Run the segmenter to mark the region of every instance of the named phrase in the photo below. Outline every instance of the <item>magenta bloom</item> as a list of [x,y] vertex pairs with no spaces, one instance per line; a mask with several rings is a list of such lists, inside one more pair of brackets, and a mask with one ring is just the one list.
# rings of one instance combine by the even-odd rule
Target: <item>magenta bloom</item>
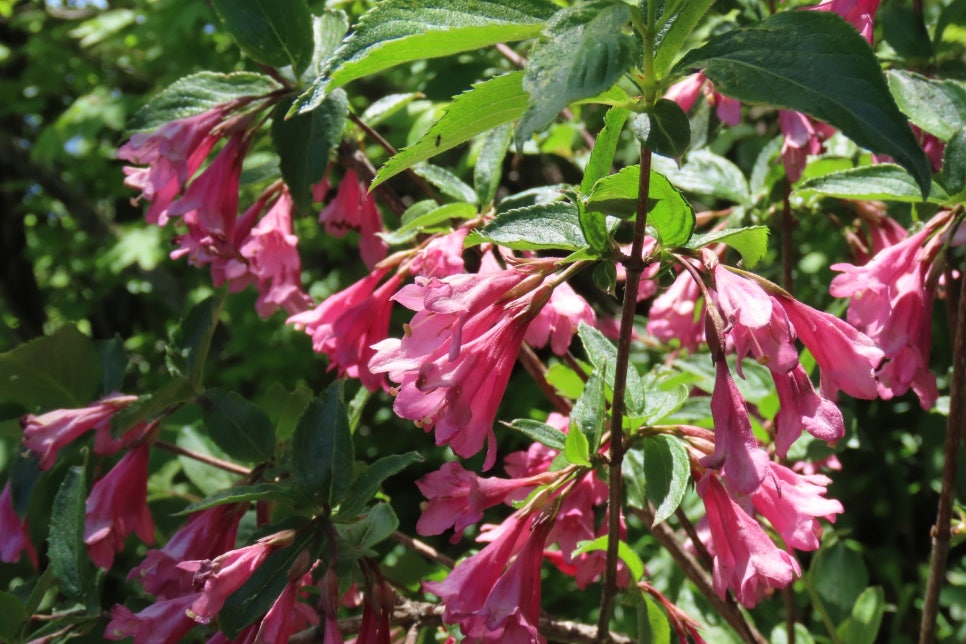
[[193,590],[193,575],[177,566],[181,561],[211,559],[226,552],[234,547],[239,522],[244,512],[243,506],[228,504],[213,507],[192,515],[186,524],[176,532],[161,550],[149,550],[143,562],[129,573],[128,580],[138,578],[147,592],[161,599],[166,599],[189,593]]
[[822,475],[800,475],[781,465],[771,462],[769,466],[770,470],[762,485],[751,498],[756,510],[764,516],[781,536],[787,547],[805,551],[818,550],[823,529],[817,518],[824,518],[834,523],[836,514],[843,512],[844,508],[838,500],[824,498],[831,479]]
[[803,429],[822,441],[833,444],[843,437],[845,432],[843,417],[841,411],[834,403],[816,393],[808,375],[799,364],[794,369],[784,374],[772,373],[780,405],[775,421],[776,425],[775,448],[778,455],[784,458],[792,444],[799,438]]
[[19,561],[22,552],[25,552],[35,568],[39,565],[37,553],[30,539],[28,519],[21,521],[13,505],[11,488],[8,480],[0,494],[0,562],[13,563]]
[[260,316],[266,317],[280,307],[291,315],[306,311],[312,299],[302,290],[300,257],[297,251],[298,238],[293,231],[292,218],[293,201],[284,187],[274,205],[252,230],[239,249],[240,254],[248,260],[248,271],[254,276],[259,293],[256,308]]
[[873,42],[873,20],[879,5],[880,0],[826,0],[815,6],[806,8],[813,10],[833,12],[838,14],[855,27],[870,44]]
[[338,293],[332,295],[315,308],[291,317],[286,321],[297,329],[304,329],[312,338],[314,351],[325,354],[329,359],[329,369],[338,369],[339,375],[358,378],[367,389],[375,391],[383,387],[385,380],[383,376],[372,371],[369,364],[376,353],[373,346],[387,337],[392,305],[392,296],[400,286],[402,278],[396,274],[377,289],[379,283],[388,273],[389,269],[380,269]]
[[558,355],[565,355],[570,345],[571,341],[581,322],[594,327],[597,319],[593,310],[583,297],[577,294],[565,281],[554,289],[547,304],[542,308],[530,324],[525,335],[525,341],[536,348],[543,347],[549,343],[553,352]]
[[928,360],[931,349],[933,290],[926,287],[926,278],[932,258],[939,247],[937,243],[926,242],[935,229],[927,227],[904,240],[879,252],[864,267],[844,263],[834,264],[832,268],[843,273],[834,278],[829,289],[833,297],[851,297],[847,316],[849,322],[868,335],[884,352],[888,360],[878,370],[878,394],[885,399],[905,393],[911,388],[916,392],[924,409],[931,408],[938,396],[935,376],[929,371]]
[[115,605],[112,609],[112,618],[105,630],[104,638],[108,640],[118,640],[134,637],[134,644],[178,644],[196,624],[186,613],[190,604],[199,597],[199,593],[189,594],[158,601],[136,614],[123,605]]
[[693,351],[704,341],[705,323],[704,307],[700,302],[702,295],[698,285],[687,271],[682,271],[665,291],[655,299],[648,314],[647,332],[662,342],[669,343],[677,338],[681,347]]
[[728,589],[735,590],[739,602],[750,609],[771,589],[785,587],[801,574],[798,562],[788,553],[776,547],[759,524],[732,499],[714,475],[705,475],[698,483],[697,490],[705,504],[714,553],[713,584],[717,595],[724,597]]
[[178,564],[178,568],[194,573],[194,586],[202,588],[200,596],[192,603],[187,614],[197,623],[208,624],[222,608],[228,596],[244,584],[252,574],[262,563],[275,546],[274,536],[264,538],[252,545],[227,552],[213,559],[188,561]]
[[458,228],[450,233],[434,237],[418,250],[411,263],[410,270],[415,275],[441,278],[466,272],[462,255],[464,242],[469,232],[469,228]]
[[153,543],[154,535],[153,521],[146,502],[150,443],[142,443],[131,448],[109,473],[95,483],[86,501],[85,512],[84,540],[91,560],[99,567],[109,569],[113,563],[115,553],[123,549],[126,537],[133,531],[144,543]]
[[321,211],[319,219],[320,223],[324,223],[326,232],[336,237],[343,237],[350,229],[360,233],[360,250],[363,261],[370,270],[380,261],[386,257],[388,244],[376,234],[384,231],[382,221],[374,201],[360,182],[352,169],[347,169],[339,185],[335,199]]
[[677,102],[684,111],[690,110],[699,95],[703,93],[710,106],[715,107],[719,119],[728,125],[735,126],[740,122],[740,102],[735,99],[726,96],[714,91],[713,86],[702,71],[686,78],[672,85],[665,94],[664,98]]
[[529,323],[549,295],[549,287],[540,287],[541,276],[506,270],[492,273],[455,275],[441,279],[417,278],[416,283],[403,288],[392,298],[416,312],[403,339],[389,338],[373,346],[377,352],[368,365],[374,373],[387,373],[390,379],[399,384],[394,409],[398,416],[417,421],[428,431],[435,428],[437,445],[450,445],[459,456],[470,457],[489,443],[484,468],[492,467],[496,457],[492,426],[501,399]]
[[76,409],[64,409],[52,411],[39,416],[30,414],[21,417],[20,422],[23,429],[23,443],[26,448],[40,456],[40,469],[45,470],[50,468],[54,463],[59,450],[76,439],[87,431],[93,429],[95,433],[94,452],[100,455],[111,455],[123,447],[124,440],[111,438],[111,418],[119,411],[137,400],[137,396],[128,396],[117,393],[112,393],[87,407]]
[[[236,639],[229,640],[223,633],[219,632],[207,640],[207,644],[286,644],[292,634],[318,623],[318,616],[305,604],[298,601],[298,592],[305,584],[303,579],[298,579],[288,583],[266,614],[257,622],[243,629]],[[328,644],[329,640],[323,640]]]
[[800,178],[805,167],[808,155],[819,155],[824,149],[823,142],[835,133],[835,129],[825,124],[813,120],[806,115],[799,112],[784,110],[779,110],[779,121],[784,140],[782,148],[780,153],[788,180],[793,183]]
[[760,486],[767,469],[768,457],[760,447],[753,433],[747,407],[728,370],[727,362],[720,360],[717,365],[716,381],[711,400],[711,409],[714,420],[714,452],[700,461],[705,467],[722,470],[722,476],[736,493],[749,494]]

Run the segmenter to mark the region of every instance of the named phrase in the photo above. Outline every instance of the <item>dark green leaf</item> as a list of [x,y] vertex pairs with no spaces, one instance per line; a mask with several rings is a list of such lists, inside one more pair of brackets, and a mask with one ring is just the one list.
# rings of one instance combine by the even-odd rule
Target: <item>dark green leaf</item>
[[484,209],[494,201],[503,173],[503,165],[510,144],[512,140],[512,129],[509,124],[504,124],[490,131],[483,140],[474,168],[474,186],[477,196],[477,201]]
[[341,10],[326,9],[319,15],[312,15],[313,49],[311,59],[301,77],[304,82],[311,82],[319,75],[327,62],[339,46],[347,33],[349,25],[349,21],[345,12]]
[[679,168],[672,160],[660,157],[653,158],[652,169],[662,173],[677,188],[702,195],[706,195],[742,204],[749,203],[749,187],[743,173],[734,163],[706,149],[699,149],[689,153],[685,164]]
[[617,282],[616,267],[614,262],[603,261],[595,264],[592,276],[595,286],[603,292],[616,296],[616,286]]
[[691,124],[686,114],[676,102],[666,99],[659,99],[650,109],[640,114],[634,119],[632,127],[636,136],[649,149],[655,153],[675,160],[679,162],[687,150],[691,140]]
[[674,513],[684,498],[690,478],[690,465],[687,451],[678,439],[672,436],[662,434],[648,437],[643,442],[645,486],[647,497],[656,508],[653,526],[665,520]]
[[274,67],[291,66],[297,75],[311,62],[313,47],[312,17],[305,0],[212,0],[213,6],[229,33],[244,53],[256,61]]
[[854,605],[850,617],[836,629],[841,641],[851,644],[872,644],[878,640],[878,636],[886,606],[884,591],[881,586],[867,587],[859,596]]
[[309,404],[299,421],[292,439],[292,472],[294,480],[305,492],[332,506],[338,505],[351,485],[354,456],[353,443],[346,410],[342,400],[342,381],[337,381],[328,387],[323,394]]
[[17,642],[21,641],[20,634],[21,629],[27,622],[27,616],[26,609],[21,599],[12,593],[4,592],[0,592],[0,615],[3,615],[3,619],[0,619],[0,641],[5,642]]
[[180,325],[175,328],[171,335],[171,340],[166,348],[166,360],[169,372],[176,376],[183,376],[199,387],[203,381],[204,369],[212,337],[219,321],[219,317],[224,301],[226,293],[222,291],[205,299],[193,306]]
[[184,378],[179,377],[173,379],[151,394],[143,394],[135,401],[115,415],[112,420],[112,430],[115,435],[122,435],[138,423],[153,420],[171,408],[178,406],[195,398],[197,392],[194,386]]
[[301,415],[314,397],[313,392],[307,387],[303,385],[290,392],[286,391],[279,383],[273,383],[269,388],[262,402],[262,406],[275,424],[276,441],[287,441],[291,436]]
[[567,435],[565,442],[563,453],[568,462],[579,466],[588,467],[592,467],[589,441],[584,433],[573,428]]
[[123,386],[125,373],[128,363],[128,359],[124,344],[120,337],[116,336],[108,340],[100,340],[93,342],[100,357],[101,373],[101,378],[98,390],[98,397],[102,397],[112,392],[121,390]]
[[811,11],[783,11],[755,24],[733,30],[715,38],[703,47],[687,54],[676,68],[681,71],[702,65],[719,92],[748,103],[772,105],[809,114],[836,127],[858,144],[875,152],[891,156],[914,177],[924,196],[928,193],[931,172],[926,158],[888,90],[877,59],[865,39],[836,13]]
[[[899,166],[894,164],[876,164],[831,173],[804,181],[797,186],[796,192],[813,192],[835,197],[859,200],[878,200],[917,203],[922,200],[919,188],[911,176]],[[949,197],[937,184],[932,184],[928,200],[933,203],[944,203]]]
[[934,48],[939,49],[944,39],[944,34],[947,27],[966,23],[966,0],[953,0],[941,9],[939,17],[937,21],[933,37]]
[[944,151],[942,169],[942,177],[946,190],[953,194],[958,194],[966,188],[966,125],[947,142]]
[[277,483],[260,483],[251,485],[241,485],[218,491],[208,496],[201,501],[189,505],[177,514],[185,515],[225,504],[246,503],[254,501],[291,499],[292,491]]
[[450,171],[442,167],[426,163],[421,163],[412,168],[414,172],[440,190],[443,194],[461,202],[476,203],[477,197],[474,190]]
[[596,453],[599,446],[601,435],[606,421],[608,417],[605,393],[605,383],[600,369],[594,369],[586,383],[583,392],[574,405],[570,415],[571,423],[587,437],[588,449],[591,454]]
[[[236,485],[240,475],[236,472],[230,472],[223,469],[184,455],[178,455],[178,461],[184,474],[190,482],[196,486],[204,495],[212,495]],[[200,427],[187,426],[182,428],[178,434],[176,441],[178,447],[193,454],[199,454],[228,462],[230,459]]]
[[197,400],[201,405],[204,421],[212,440],[232,458],[253,463],[260,463],[270,460],[275,452],[275,427],[260,407],[246,400],[233,391],[225,391],[221,389],[210,389]]
[[909,116],[910,120],[924,130],[947,142],[957,131],[966,125],[966,85],[962,81],[930,79],[912,72],[899,70],[891,70],[887,72],[889,87],[900,109]]
[[280,158],[279,168],[297,206],[305,212],[312,208],[312,186],[323,178],[328,163],[330,150],[340,141],[348,113],[348,101],[345,93],[339,89],[328,95],[315,110],[308,114],[295,115],[286,121],[284,117],[291,104],[288,100],[280,102],[274,111],[271,132],[273,145]]
[[[617,351],[616,346],[598,330],[591,326],[581,322],[578,328],[578,332],[589,359],[596,368],[601,370],[604,381],[608,386],[612,386],[615,378]],[[634,365],[629,365],[627,374],[625,404],[628,415],[635,415],[644,408],[645,402],[644,390],[639,373]]]
[[[674,61],[680,54],[685,43],[698,23],[710,7],[714,4],[714,0],[688,0],[683,2],[678,2],[670,14],[662,17],[663,22],[670,25],[659,42],[654,58],[654,73],[657,78],[664,78]],[[666,5],[665,11],[671,8]]]
[[372,507],[357,521],[347,524],[338,524],[341,537],[361,553],[371,552],[371,548],[389,537],[398,527],[398,520],[392,508],[386,503],[378,503]]
[[519,118],[527,107],[527,96],[522,87],[523,72],[512,72],[476,84],[469,90],[455,97],[441,118],[414,144],[405,148],[392,157],[379,170],[371,186],[374,187],[418,163],[459,145],[482,133]]
[[586,2],[564,9],[549,23],[540,40],[531,51],[525,70],[523,86],[529,95],[529,107],[517,127],[515,137],[518,149],[531,137],[532,133],[546,127],[566,105],[574,101],[599,94],[609,89],[632,64],[637,49],[633,37],[623,31],[630,18],[630,8],[622,3],[600,2]]
[[821,551],[812,561],[810,575],[814,589],[824,601],[834,623],[838,623],[851,614],[859,597],[865,590],[868,584],[869,575],[861,554],[841,541],[829,548]]
[[101,379],[100,357],[94,343],[72,326],[64,326],[49,336],[38,338],[0,355],[0,399],[16,403],[30,409],[78,408],[89,404],[95,394]]
[[624,481],[624,489],[627,496],[627,501],[630,506],[636,508],[647,508],[646,485],[643,466],[644,462],[643,452],[639,449],[632,448],[625,451],[622,467],[622,474]]
[[581,193],[588,194],[596,182],[610,174],[612,165],[622,129],[630,113],[627,109],[619,107],[611,107],[604,117],[604,126],[597,136],[595,144],[585,168],[580,187]]
[[698,249],[713,243],[724,243],[738,251],[741,255],[744,268],[751,269],[767,255],[767,244],[769,229],[765,226],[752,226],[740,228],[723,230],[694,236],[687,243],[687,248]]
[[168,122],[200,114],[221,105],[238,99],[263,96],[280,89],[280,85],[268,76],[250,72],[239,72],[228,74],[204,71],[179,79],[153,98],[134,115],[128,127],[132,132],[153,130]]
[[518,250],[557,249],[576,251],[588,247],[580,225],[577,205],[567,202],[555,202],[548,204],[541,204],[503,212],[481,230],[474,232],[469,239],[478,243],[487,241]]
[[881,8],[876,15],[876,23],[882,26],[883,39],[901,56],[905,58],[919,58],[925,60],[934,56],[929,35],[924,24],[922,12],[917,12],[911,7],[890,4]]
[[402,471],[414,463],[422,461],[423,457],[417,452],[411,451],[401,454],[394,454],[383,457],[370,464],[355,478],[350,489],[340,507],[336,520],[346,520],[355,518],[373,498],[379,490],[383,482],[390,477]]
[[[645,568],[643,563],[639,556],[627,543],[621,541],[618,546],[618,554],[621,561],[623,561],[631,575],[634,584],[641,579],[644,573]],[[604,535],[592,541],[582,541],[577,544],[578,547],[573,551],[572,556],[577,556],[584,553],[594,551],[606,551],[608,546],[609,535]]]
[[596,253],[605,256],[609,254],[612,249],[612,245],[605,215],[602,212],[585,208],[580,208],[579,215],[579,220],[581,228],[581,232],[592,250]]
[[564,450],[566,435],[556,428],[541,422],[529,419],[517,419],[509,423],[503,423],[508,427],[520,432],[532,440],[551,448],[560,451]]
[[85,502],[87,494],[83,467],[76,466],[69,469],[54,499],[51,511],[50,526],[48,537],[50,565],[59,580],[62,591],[72,599],[78,600],[84,597],[92,580],[93,571],[84,540]]

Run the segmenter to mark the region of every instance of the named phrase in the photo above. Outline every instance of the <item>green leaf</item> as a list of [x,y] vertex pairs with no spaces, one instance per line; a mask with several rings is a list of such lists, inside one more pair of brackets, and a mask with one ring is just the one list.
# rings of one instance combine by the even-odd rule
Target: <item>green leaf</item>
[[966,85],[962,81],[930,79],[909,71],[889,70],[886,74],[890,89],[900,109],[909,116],[910,120],[924,130],[944,141],[949,141],[958,130],[966,125]]
[[680,71],[704,65],[706,74],[714,83],[716,90],[747,103],[772,105],[809,114],[836,127],[858,144],[875,152],[891,156],[913,176],[925,197],[928,192],[931,173],[928,161],[891,96],[874,53],[862,36],[836,13],[809,11],[783,11],[755,24],[733,30],[715,38],[703,47],[688,54],[675,67]]
[[262,407],[273,421],[275,425],[276,441],[286,441],[291,438],[299,418],[314,397],[313,393],[308,387],[301,385],[291,392],[286,391],[283,386],[276,382],[270,385],[265,397],[260,400]]
[[[626,542],[621,541],[618,546],[618,555],[620,560],[624,562],[632,576],[632,582],[636,584],[643,576],[645,568],[643,563],[639,556]],[[581,554],[593,551],[606,551],[609,539],[609,535],[605,535],[591,541],[582,541],[577,544],[577,548],[573,551],[572,556],[576,557]]]
[[319,15],[312,15],[312,25],[313,47],[311,59],[301,77],[304,82],[311,82],[321,73],[325,65],[344,39],[349,27],[349,20],[345,12],[341,10],[326,9]]
[[750,226],[740,228],[730,229],[693,236],[687,244],[687,248],[698,249],[714,243],[723,243],[737,250],[741,255],[744,268],[751,269],[767,255],[768,226]]
[[299,99],[293,109],[301,112],[313,109],[329,89],[343,85],[351,81],[403,63],[429,58],[447,56],[464,51],[474,51],[497,43],[521,40],[537,36],[548,19],[557,11],[558,7],[548,0],[432,0],[425,2],[410,0],[386,0],[377,4],[361,18],[351,35],[330,61],[326,71]]
[[574,399],[579,397],[583,389],[584,383],[582,378],[572,369],[568,366],[562,363],[558,363],[550,366],[547,371],[546,376],[547,382],[553,386],[558,393],[566,397]]
[[305,0],[212,0],[213,7],[229,33],[244,53],[256,61],[274,67],[291,66],[297,75],[310,63],[313,51],[312,17]]
[[503,165],[510,144],[512,140],[512,129],[509,124],[504,124],[492,130],[485,136],[474,166],[474,186],[477,196],[477,201],[484,209],[494,201],[503,173]]
[[84,540],[85,502],[87,494],[83,467],[75,466],[69,469],[54,499],[51,510],[50,527],[48,537],[50,565],[59,580],[62,591],[71,599],[78,600],[84,597],[93,579],[93,571]]
[[[184,455],[178,455],[178,461],[185,476],[205,495],[213,495],[225,489],[232,488],[238,482],[239,474],[227,471],[223,469]],[[226,461],[230,460],[229,456],[221,450],[209,436],[198,428],[186,426],[179,431],[176,441],[176,445],[184,450]]]
[[610,254],[612,247],[610,235],[607,225],[606,217],[602,212],[591,210],[584,208],[579,208],[579,221],[582,234],[587,241],[591,249],[596,253],[602,256]]
[[271,128],[272,143],[279,156],[279,168],[297,206],[305,212],[312,208],[312,186],[322,180],[329,160],[329,153],[340,140],[344,129],[348,112],[348,98],[343,90],[336,90],[328,95],[318,108],[307,114],[296,115],[286,120],[284,116],[291,105],[291,101],[282,101],[275,107]]
[[212,337],[219,321],[219,316],[227,293],[223,291],[205,299],[193,306],[186,317],[172,332],[170,341],[166,347],[166,362],[170,373],[176,376],[183,376],[199,387],[203,381],[204,369]]
[[630,19],[630,9],[625,3],[589,2],[572,6],[559,12],[543,32],[542,38],[532,49],[526,66],[523,87],[530,96],[528,109],[515,130],[516,147],[521,148],[534,132],[545,128],[566,105],[574,101],[597,95],[611,88],[620,77],[632,64],[636,51],[636,45],[632,36],[623,32]]
[[942,169],[942,178],[946,189],[953,194],[958,194],[966,188],[966,125],[947,142],[944,151]]
[[851,616],[837,628],[837,633],[841,641],[851,644],[872,644],[877,641],[877,636],[881,626],[886,606],[884,591],[881,586],[867,587],[859,596],[852,609]]
[[0,641],[7,642],[21,642],[20,633],[22,628],[27,622],[27,616],[26,608],[20,598],[13,594],[8,592],[0,592],[0,615],[4,615],[0,623]]
[[101,373],[100,384],[98,388],[98,396],[102,397],[114,391],[122,390],[126,368],[128,364],[128,359],[123,340],[119,336],[106,340],[100,340],[93,342],[100,357]]
[[571,430],[566,437],[563,453],[568,462],[579,466],[588,467],[593,467],[590,458],[590,447],[589,442],[585,434],[581,431]]
[[633,419],[637,425],[657,423],[681,407],[688,399],[690,395],[689,389],[685,384],[680,384],[667,389],[657,386],[647,388],[646,404],[641,417]]
[[371,548],[386,539],[398,528],[399,522],[392,508],[386,503],[378,503],[372,507],[358,520],[352,523],[337,525],[341,537],[360,553],[371,553]]
[[240,99],[265,96],[280,89],[280,85],[269,76],[250,72],[239,72],[228,74],[204,71],[180,79],[167,87],[152,99],[135,114],[128,126],[129,131],[133,132],[154,130],[168,122],[200,114],[221,105]]
[[588,449],[591,454],[596,453],[600,443],[600,438],[606,421],[608,417],[606,405],[605,385],[600,368],[593,370],[585,385],[583,392],[576,402],[570,415],[571,423],[587,437]]
[[665,9],[671,9],[671,13],[661,17],[665,24],[670,24],[659,43],[654,58],[654,72],[656,79],[664,78],[690,35],[709,8],[714,4],[714,0],[687,0],[679,3],[672,9],[666,5]]
[[659,604],[645,592],[641,591],[641,602],[638,606],[638,641],[650,644],[671,644],[671,630],[667,615],[663,607]]
[[221,490],[207,496],[201,501],[188,505],[176,515],[185,515],[225,504],[248,503],[254,501],[292,499],[292,491],[277,483],[257,483],[259,484],[235,486]]
[[679,168],[672,160],[659,157],[653,159],[652,169],[662,173],[677,188],[698,194],[705,195],[741,204],[747,204],[750,200],[750,192],[747,181],[741,169],[732,162],[705,148],[689,152],[685,165]]
[[407,106],[416,100],[424,97],[424,95],[418,92],[390,94],[371,103],[361,116],[361,120],[371,127],[375,127]]
[[441,118],[414,144],[405,148],[389,159],[378,171],[370,189],[418,163],[459,145],[482,133],[519,118],[525,111],[527,104],[527,96],[522,87],[523,72],[513,72],[473,85],[471,89],[455,97]]
[[[813,192],[835,197],[859,200],[878,200],[917,203],[923,200],[918,186],[910,175],[898,165],[885,163],[859,167],[831,173],[804,181],[798,185],[795,192]],[[931,184],[931,190],[927,200],[932,203],[943,203],[950,198],[937,184]]]
[[338,505],[351,486],[354,455],[353,443],[346,410],[342,400],[342,381],[336,381],[327,388],[323,394],[310,403],[299,420],[292,441],[292,474],[295,481],[305,492],[332,506]]
[[112,431],[115,435],[120,436],[140,422],[145,422],[156,418],[170,409],[185,403],[195,398],[197,392],[194,386],[187,380],[181,377],[176,377],[163,385],[160,389],[150,394],[143,394],[135,401],[112,417]]
[[559,451],[563,451],[565,447],[565,441],[566,435],[558,429],[545,423],[529,419],[517,419],[509,423],[502,423],[506,426],[520,432],[532,440]]
[[[662,244],[666,246],[682,246],[690,238],[695,224],[695,217],[693,207],[667,179],[659,173],[652,170],[650,176],[648,224],[654,228]],[[640,167],[635,165],[626,167],[616,174],[601,179],[594,186],[587,201],[586,208],[593,211],[603,212],[624,218],[636,217],[640,175]]]
[[665,520],[674,513],[684,498],[690,478],[690,467],[687,451],[678,439],[672,436],[662,434],[645,438],[643,443],[645,484],[647,497],[655,507],[653,526]]
[[644,458],[641,449],[630,448],[625,452],[622,467],[622,476],[624,480],[624,488],[629,506],[637,508],[647,508],[646,484],[643,466]]
[[354,519],[374,497],[385,480],[402,471],[414,463],[421,462],[424,458],[417,452],[412,451],[401,454],[394,454],[383,457],[370,464],[357,476],[345,498],[340,505],[336,520]]
[[[425,230],[443,225],[448,226],[453,219],[468,219],[474,217],[478,214],[477,207],[469,203],[451,203],[438,206],[431,199],[424,202],[419,202],[405,212],[402,218],[403,225],[395,231],[381,234],[382,238],[391,245],[406,243]],[[420,212],[416,217],[406,217],[412,212]],[[425,213],[423,208],[415,209],[420,204],[425,204]]]
[[686,114],[676,102],[668,99],[659,99],[650,109],[640,114],[634,119],[632,127],[638,139],[643,143],[654,153],[679,161],[688,149],[691,141],[691,124]]
[[581,228],[577,206],[569,202],[555,202],[548,204],[540,204],[503,212],[481,230],[476,231],[468,237],[468,241],[479,243],[487,241],[518,250],[558,249],[574,251],[588,247]]
[[616,297],[616,286],[617,282],[616,265],[614,262],[598,262],[594,267],[592,275],[594,285],[603,292]]
[[826,606],[834,623],[838,623],[851,614],[859,597],[867,588],[869,575],[861,554],[841,541],[826,550],[823,550],[814,558],[810,567],[810,576],[812,584]]
[[291,545],[272,551],[244,583],[226,599],[223,607],[218,614],[219,629],[231,639],[237,638],[243,628],[255,622],[265,614],[279,597],[292,574],[293,568],[304,561],[305,572],[309,571],[309,562],[316,557],[304,555],[307,551],[311,552],[314,543],[321,540],[321,535],[311,529],[294,530],[294,541]]
[[[617,352],[616,346],[596,328],[581,322],[578,328],[578,333],[588,357],[594,367],[601,370],[604,381],[611,387],[615,379]],[[625,404],[628,414],[635,415],[645,407],[644,389],[638,371],[633,365],[629,365],[627,374]]]
[[619,107],[612,107],[606,112],[604,120],[604,126],[598,134],[592,151],[584,171],[584,175],[581,182],[580,191],[585,194],[589,193],[596,182],[610,174],[612,165],[623,127],[630,113],[629,110]]
[[218,389],[209,389],[197,400],[202,408],[204,423],[212,440],[231,457],[243,461],[259,463],[271,460],[274,453],[275,440],[274,427],[268,416],[261,408],[245,399],[237,393]]
[[890,45],[901,58],[910,59],[920,58],[924,61],[932,57],[933,53],[930,38],[924,23],[922,13],[915,10],[910,6],[899,6],[891,4],[883,7],[875,16],[875,22],[881,26],[884,41]]
[[101,379],[100,357],[94,343],[73,326],[64,326],[49,336],[38,338],[0,355],[0,399],[16,403],[32,410],[38,408],[49,409],[82,407],[90,403],[95,394]]
[[422,163],[415,166],[413,170],[417,175],[428,181],[437,188],[445,195],[462,202],[476,203],[477,198],[475,190],[469,186],[453,173],[442,167],[426,163]]

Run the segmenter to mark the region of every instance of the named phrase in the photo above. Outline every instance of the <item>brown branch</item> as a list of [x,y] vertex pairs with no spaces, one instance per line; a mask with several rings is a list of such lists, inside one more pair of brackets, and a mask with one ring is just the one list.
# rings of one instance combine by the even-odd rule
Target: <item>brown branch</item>
[[154,441],[153,445],[163,450],[179,455],[184,456],[203,463],[242,476],[247,476],[251,474],[251,470],[242,466],[207,455],[201,454],[164,441]]
[[451,569],[455,567],[456,561],[449,557],[438,552],[436,549],[422,541],[416,539],[396,530],[391,536],[393,540],[401,544],[412,551],[434,562]]

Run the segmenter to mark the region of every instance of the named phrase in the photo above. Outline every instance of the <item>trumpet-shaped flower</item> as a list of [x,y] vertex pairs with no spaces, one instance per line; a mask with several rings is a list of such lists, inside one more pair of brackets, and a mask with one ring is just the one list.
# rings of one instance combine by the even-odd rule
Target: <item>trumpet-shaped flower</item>
[[831,480],[823,475],[801,475],[773,461],[769,466],[769,472],[762,485],[751,498],[755,509],[769,521],[784,541],[787,547],[805,551],[818,550],[822,529],[819,517],[834,522],[836,514],[843,512],[843,506],[838,500],[825,498]]
[[844,436],[845,430],[843,417],[840,409],[833,403],[816,392],[809,377],[801,365],[796,365],[794,369],[784,374],[772,373],[780,405],[775,421],[776,425],[775,448],[778,455],[784,458],[792,444],[798,439],[803,430],[819,439],[833,444]]
[[339,184],[335,199],[321,211],[319,221],[324,224],[327,233],[336,237],[343,237],[350,229],[360,233],[360,250],[363,261],[370,270],[380,261],[386,257],[388,245],[377,233],[383,232],[383,224],[374,200],[368,193],[353,170],[348,169]]
[[188,611],[189,616],[198,623],[208,624],[221,609],[229,595],[242,586],[262,563],[275,546],[272,536],[262,539],[252,545],[229,551],[213,559],[186,561],[179,563],[178,567],[186,571],[194,573],[193,583],[195,587],[201,589],[200,595],[191,605]]
[[648,314],[647,332],[659,340],[668,343],[675,339],[679,341],[682,348],[694,351],[704,340],[705,324],[704,320],[705,316],[704,308],[701,302],[701,290],[688,271],[682,271],[668,288],[654,300]]
[[10,482],[8,481],[0,494],[0,561],[11,563],[17,562],[20,558],[22,552],[26,553],[35,568],[39,565],[37,553],[30,539],[28,520],[21,521],[13,504]]
[[524,340],[535,347],[543,347],[549,343],[553,352],[558,355],[564,355],[569,348],[572,338],[581,322],[593,326],[597,320],[593,310],[583,297],[579,295],[565,282],[555,288],[549,300],[529,325]]
[[664,98],[677,102],[684,111],[690,110],[699,95],[703,93],[710,106],[715,107],[718,118],[723,122],[734,127],[740,122],[740,102],[735,99],[721,94],[713,89],[713,83],[709,81],[703,72],[698,72],[672,85],[665,94]]
[[195,622],[187,616],[186,612],[191,604],[199,597],[201,593],[192,593],[155,602],[143,610],[135,614],[124,605],[115,605],[111,612],[111,620],[104,631],[104,638],[108,640],[119,640],[134,637],[134,644],[176,644],[182,641],[189,631],[196,626]]

